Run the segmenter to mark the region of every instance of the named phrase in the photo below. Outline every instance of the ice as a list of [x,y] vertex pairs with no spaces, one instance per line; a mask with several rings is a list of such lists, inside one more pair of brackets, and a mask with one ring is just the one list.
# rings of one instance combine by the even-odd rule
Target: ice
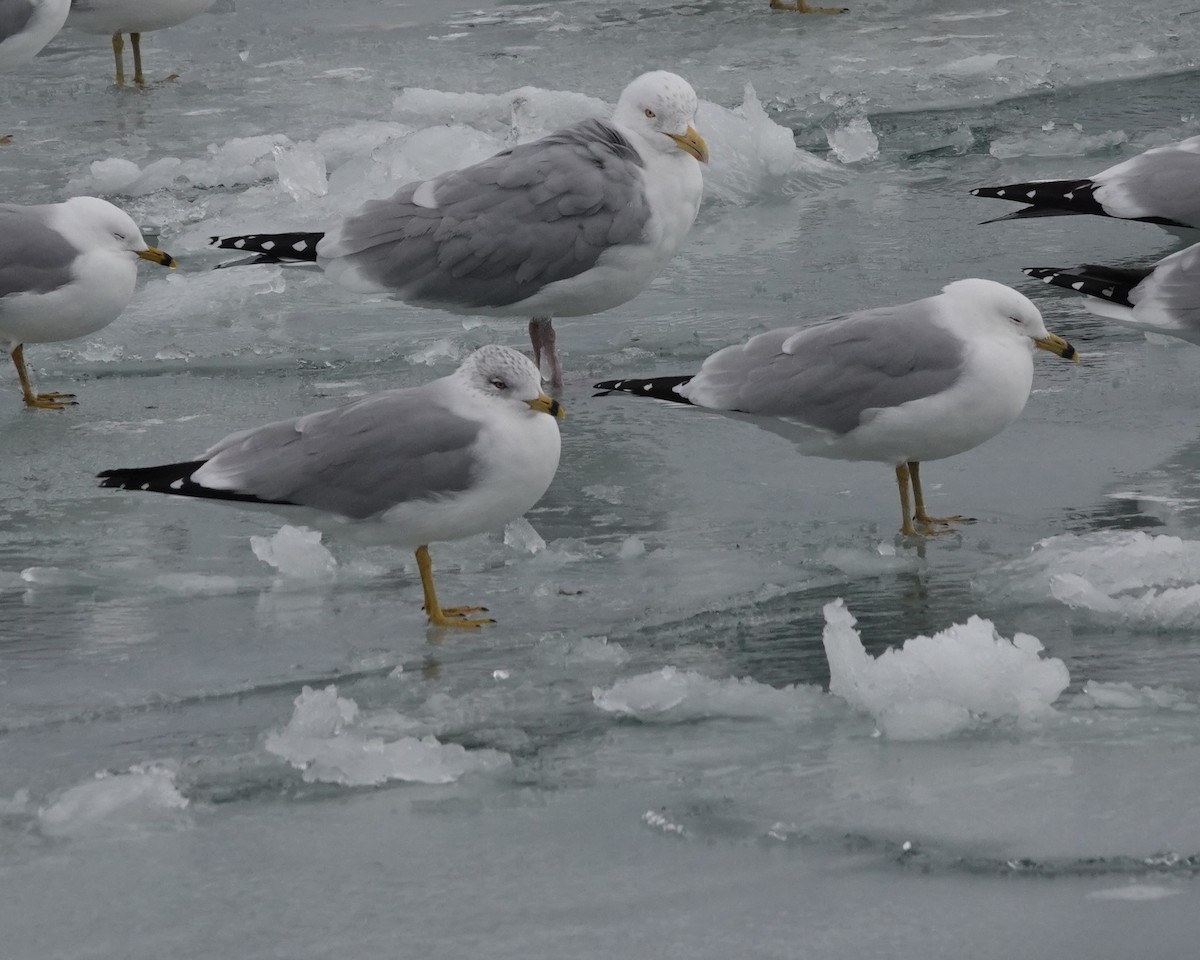
[[1144,686],[1139,687],[1127,682],[1110,682],[1088,681],[1083,687],[1081,692],[1071,699],[1070,706],[1075,709],[1158,710],[1168,710],[1182,712],[1193,712],[1200,710],[1200,706],[1188,699],[1183,693],[1167,689]]
[[693,671],[667,666],[659,670],[620,680],[608,689],[593,688],[592,697],[597,707],[606,712],[634,717],[644,722],[660,721],[685,722],[712,717],[777,719],[796,715],[807,716],[821,707],[821,691],[816,685],[791,685],[779,689],[747,678],[713,679]]
[[285,524],[272,537],[250,536],[250,544],[255,556],[276,569],[285,578],[308,581],[328,581],[336,576],[337,562],[328,549],[321,544],[322,535],[319,531]]
[[311,200],[326,194],[328,190],[328,183],[325,158],[315,143],[305,141],[300,143],[274,144],[272,150],[280,183],[296,201]]
[[168,765],[151,763],[132,766],[126,773],[99,772],[92,779],[64,790],[57,798],[38,811],[39,828],[45,835],[70,838],[119,836],[142,833],[151,828],[187,826],[191,819],[184,813],[190,802],[176,787],[176,771]]
[[1002,136],[993,140],[989,148],[991,155],[999,159],[1010,159],[1018,157],[1073,157],[1108,151],[1128,141],[1127,135],[1121,130],[1108,130],[1101,134],[1087,135],[1079,123],[1061,127],[1051,121],[1038,133],[1025,133]]
[[1168,629],[1187,629],[1200,623],[1200,542],[1167,535],[1151,535],[1138,530],[1063,535],[1038,541],[1029,557],[1004,564],[995,571],[995,577],[981,578],[976,588],[1022,599],[1052,599],[1108,622],[1121,622]]
[[337,697],[337,686],[330,685],[321,691],[305,686],[294,702],[294,714],[284,728],[268,734],[264,742],[265,748],[302,771],[305,781],[355,786],[377,785],[394,780],[435,784],[452,783],[468,772],[493,771],[507,767],[511,761],[505,753],[489,749],[468,750],[457,744],[443,744],[431,736],[422,737],[404,736],[386,742],[381,736],[372,736],[371,718],[361,716],[355,700]]
[[646,551],[646,546],[643,540],[635,535],[631,535],[623,540],[618,548],[617,553],[618,559],[625,560],[633,559],[645,555]]
[[710,146],[711,160],[705,171],[705,200],[742,204],[762,201],[765,195],[793,192],[801,187],[842,175],[837,167],[796,147],[792,130],[775,122],[767,115],[752,86],[747,83],[742,104],[732,110],[702,99],[697,115],[697,126]]
[[407,88],[393,100],[392,114],[399,119],[412,124],[428,123],[435,117],[453,123],[463,124],[506,137],[519,125],[525,140],[533,139],[580,120],[608,116],[613,108],[600,99],[572,91],[555,91],[532,86],[524,86],[504,93],[458,93],[414,87]]
[[547,548],[545,540],[540,536],[526,518],[520,517],[506,525],[503,536],[503,540],[505,545],[530,555],[541,553]]
[[883,734],[892,739],[914,740],[942,738],[968,729],[980,722],[1012,717],[1022,721],[1038,719],[1053,712],[1051,706],[1070,682],[1066,665],[1056,658],[1041,658],[1042,644],[1032,635],[1017,633],[1011,641],[998,634],[991,622],[975,616],[934,635],[909,639],[900,650],[890,649],[874,659],[866,651],[855,628],[856,621],[840,599],[825,605],[823,641],[830,668],[830,692],[874,717]]
[[1177,895],[1183,892],[1182,888],[1142,883],[1131,883],[1121,886],[1095,891],[1088,894],[1090,899],[1138,902],[1154,901]]

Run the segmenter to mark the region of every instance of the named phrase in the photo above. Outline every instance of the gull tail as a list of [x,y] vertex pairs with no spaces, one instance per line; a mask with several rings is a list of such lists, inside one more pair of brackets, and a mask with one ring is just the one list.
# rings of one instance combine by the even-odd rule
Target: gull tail
[[264,500],[254,495],[237,491],[208,488],[191,480],[192,475],[208,461],[203,459],[148,467],[111,469],[96,475],[101,480],[100,487],[138,491],[145,491],[171,495],[253,503],[287,503],[287,501],[274,501]]
[[1024,274],[1049,284],[1072,290],[1085,295],[1127,307],[1133,307],[1130,297],[1131,292],[1152,272],[1152,268],[1134,269],[1085,264],[1074,268],[1028,267],[1023,269]]
[[1109,216],[1093,195],[1097,185],[1089,179],[1038,181],[972,189],[971,196],[1001,199],[1027,204],[1026,208],[988,222],[1032,217],[1086,214]]
[[625,392],[654,399],[689,405],[691,401],[679,394],[676,389],[693,380],[692,374],[683,376],[672,376],[643,379],[625,379],[604,381],[594,384],[594,389],[601,391],[594,396],[603,396],[613,392]]
[[210,245],[225,249],[230,249],[255,254],[251,257],[219,265],[217,269],[231,266],[261,264],[281,264],[317,262],[317,245],[324,236],[322,232],[291,232],[274,234],[254,234],[226,237],[210,236]]

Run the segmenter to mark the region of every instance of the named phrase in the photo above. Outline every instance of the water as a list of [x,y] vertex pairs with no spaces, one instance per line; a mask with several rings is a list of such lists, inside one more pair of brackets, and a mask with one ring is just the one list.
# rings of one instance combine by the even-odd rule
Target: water
[[[123,317],[91,339],[28,349],[42,389],[74,389],[82,405],[58,415],[21,410],[11,372],[0,377],[0,957],[414,957],[1173,957],[1194,950],[1196,910],[1200,587],[1200,350],[1106,325],[1019,272],[1020,266],[1154,260],[1180,242],[1152,225],[1064,219],[978,225],[1009,206],[968,197],[971,186],[1091,172],[1200,128],[1194,109],[1200,17],[1183,0],[1009,6],[864,2],[840,19],[768,13],[765,2],[480,4],[220,0],[211,13],[146,39],[147,74],[181,78],[143,92],[115,90],[104,39],[64,32],[25,73],[4,77],[0,193],[25,203],[96,191],[122,204],[182,265],[170,275],[144,266],[138,295]],[[405,180],[466,162],[608,106],[631,76],[657,66],[687,75],[704,99],[699,125],[713,150],[702,215],[681,255],[630,305],[558,324],[567,372],[563,467],[540,506],[505,532],[432,548],[446,603],[485,602],[499,622],[481,633],[442,636],[424,628],[414,559],[395,550],[307,536],[274,515],[96,490],[96,470],[190,456],[233,429],[444,374],[480,342],[525,343],[522,323],[467,320],[343,293],[311,271],[214,271],[209,234],[314,227]],[[885,467],[801,458],[779,437],[715,415],[590,395],[595,378],[689,371],[712,350],[774,326],[927,295],[962,276],[986,276],[1024,289],[1085,356],[1078,366],[1038,356],[1034,395],[1019,422],[986,446],[924,470],[934,513],[969,512],[979,522],[918,547],[897,543],[894,480]]]

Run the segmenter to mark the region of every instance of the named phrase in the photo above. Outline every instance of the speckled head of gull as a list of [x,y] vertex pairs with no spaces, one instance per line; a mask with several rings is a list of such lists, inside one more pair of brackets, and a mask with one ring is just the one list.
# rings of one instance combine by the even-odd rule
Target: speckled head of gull
[[610,120],[587,119],[536,141],[510,148],[480,163],[427,180],[406,184],[389,199],[371,201],[326,233],[262,234],[211,238],[214,245],[258,254],[246,263],[317,261],[332,280],[353,291],[385,294],[407,302],[459,314],[528,317],[534,361],[540,367],[545,355],[552,384],[563,383],[552,318],[598,313],[635,298],[679,248],[697,216],[703,187],[700,165],[708,160],[708,147],[693,125],[698,103],[693,87],[674,73],[657,71],[640,75],[622,92]]
[[559,463],[561,405],[541,391],[538,371],[527,357],[509,348],[491,344],[476,351],[451,375],[418,387],[385,391],[328,410],[231,434],[194,460],[152,467],[115,469],[101,472],[102,486],[269,507],[327,527],[329,521],[370,528],[366,536],[414,549],[424,591],[424,608],[432,625],[444,627],[476,627],[491,621],[468,616],[484,607],[441,607],[435,592],[428,543],[462,538],[497,528],[528,511],[549,487]]
[[[206,11],[214,5],[215,0],[71,0],[71,8],[67,26],[84,32],[111,36],[115,63],[115,84],[122,87],[125,83],[122,34],[130,34],[134,71],[133,82],[140,86],[145,84],[140,45],[141,34],[174,26]],[[172,73],[165,79],[176,79]]]
[[1068,359],[1078,358],[1070,343],[1047,331],[1037,307],[1019,292],[990,280],[966,279],[948,284],[939,295],[901,305],[865,310],[814,325],[773,330],[712,354],[695,375],[605,381],[595,387],[708,408],[753,422],[794,442],[804,454],[836,459],[879,461],[894,466],[901,504],[903,535],[927,534],[968,517],[932,517],[927,512],[921,484],[920,462],[953,456],[977,446],[1002,431],[1018,417],[1030,394],[1033,373],[1032,354],[1036,347]]
[[136,224],[126,213],[109,202],[93,197],[76,197],[57,204],[26,206],[0,204],[0,342],[14,363],[27,407],[57,409],[73,403],[73,394],[34,392],[24,360],[23,344],[70,340],[90,334],[113,322],[133,297],[139,258],[172,268],[176,264],[169,254],[147,244]]
[[1160,260],[1149,267],[1133,268],[1087,264],[1075,267],[1024,267],[1026,274],[1052,285],[1071,290],[1083,296],[1084,306],[1091,312],[1131,328],[1175,337],[1200,345],[1200,244],[1196,244]]
[[1200,229],[1200,136],[1151,149],[1091,176],[1073,179],[1036,181],[973,189],[970,194],[981,197],[1003,199],[1026,204],[1023,208],[996,220],[1002,220],[1032,217],[1086,214],[1156,223],[1167,227]]
[[32,60],[60,30],[66,20],[72,0],[0,0],[0,71],[8,70]]

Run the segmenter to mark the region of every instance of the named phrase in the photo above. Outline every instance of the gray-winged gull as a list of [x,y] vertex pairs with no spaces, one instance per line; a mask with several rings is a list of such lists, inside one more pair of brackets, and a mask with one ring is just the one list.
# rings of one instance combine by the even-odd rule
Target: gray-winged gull
[[16,367],[25,403],[30,407],[56,409],[73,403],[72,394],[34,392],[24,363],[23,344],[71,340],[94,332],[114,321],[133,297],[139,258],[172,268],[176,262],[164,251],[147,245],[137,225],[122,209],[96,197],[75,197],[61,203],[25,206],[0,203],[0,342]]
[[961,454],[996,435],[1019,416],[1031,391],[1035,346],[1071,360],[1078,357],[1070,343],[1047,331],[1037,307],[1019,292],[991,280],[964,279],[945,286],[941,294],[902,305],[865,310],[807,327],[790,327],[769,331],[711,355],[695,375],[604,381],[595,387],[708,408],[750,421],[795,443],[803,454],[835,459],[878,461],[894,465],[902,508],[902,534],[929,533],[934,526],[967,520],[959,516],[937,518],[927,515],[920,479],[920,462]]
[[1135,329],[1167,335],[1200,344],[1200,244],[1196,244],[1160,260],[1149,267],[1133,268],[1087,264],[1072,268],[1040,267],[1023,268],[1027,275],[1083,295],[1083,304],[1091,312]]
[[538,371],[525,355],[498,344],[476,350],[450,375],[417,387],[385,391],[327,410],[234,433],[191,461],[151,467],[107,470],[101,473],[102,486],[261,505],[324,522],[331,518],[355,524],[364,536],[414,548],[424,592],[424,609],[435,626],[476,627],[492,621],[466,616],[485,607],[441,607],[435,591],[428,548],[429,542],[457,539],[488,531],[522,515],[535,504],[550,485],[559,463],[561,405],[541,392]]
[[1200,135],[1177,142],[1153,148],[1091,176],[1077,179],[1032,181],[995,187],[981,187],[970,191],[973,196],[1010,200],[1028,205],[996,220],[1084,214],[1150,222],[1169,227],[1200,229]]
[[70,0],[0,0],[0,70],[5,70],[33,59],[58,32],[65,22],[70,6]]
[[693,126],[698,100],[691,86],[676,74],[658,71],[640,75],[622,93],[610,120],[586,120],[538,140],[505,150],[482,163],[404,186],[389,199],[371,201],[326,233],[259,234],[211,239],[215,245],[260,254],[252,262],[317,261],[332,280],[355,292],[386,294],[397,299],[458,314],[528,317],[535,365],[546,355],[552,384],[562,385],[552,318],[593,314],[627,302],[639,293],[680,246],[696,218],[703,190],[699,163],[708,162],[708,147]]
[[[140,44],[141,34],[175,26],[208,10],[216,0],[71,0],[71,9],[67,26],[84,32],[111,36],[115,63],[115,82],[118,87],[125,84],[122,34],[129,33],[131,42],[134,70],[133,82],[138,85],[144,84]],[[174,79],[174,73],[167,78]]]

